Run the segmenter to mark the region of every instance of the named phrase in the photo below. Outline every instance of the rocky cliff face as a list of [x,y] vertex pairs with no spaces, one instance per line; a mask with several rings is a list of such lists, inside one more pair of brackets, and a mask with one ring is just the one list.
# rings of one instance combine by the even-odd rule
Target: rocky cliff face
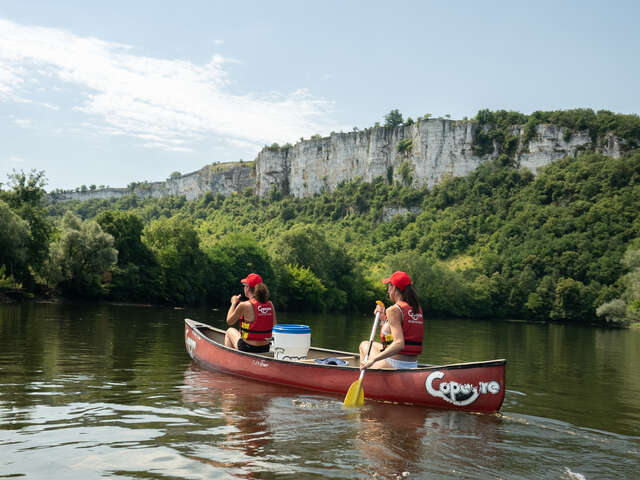
[[[256,157],[256,194],[263,195],[275,187],[296,196],[306,196],[333,189],[341,182],[359,177],[366,181],[370,181],[379,176],[396,181],[408,181],[415,186],[432,186],[451,176],[465,176],[477,168],[480,163],[495,157],[496,153],[482,156],[474,155],[473,144],[478,125],[469,121],[457,121],[445,119],[431,119],[408,126],[393,128],[374,128],[364,131],[345,134],[333,134],[329,137],[304,141],[288,148],[274,149],[268,146]],[[565,129],[552,125],[539,125],[535,137],[525,146],[521,146],[515,155],[518,164],[535,172],[538,168],[566,155],[573,155],[580,149],[596,150],[587,132],[565,136]],[[620,144],[615,138],[611,137],[604,147],[598,147],[603,153],[615,157],[620,156]],[[514,129],[512,133],[520,138],[524,135],[524,127]]]
[[[258,155],[254,163],[242,163],[209,165],[195,172],[161,182],[139,184],[133,189],[125,188],[51,194],[55,200],[86,200],[94,198],[115,198],[132,193],[141,197],[159,197],[173,195],[184,195],[191,201],[209,192],[227,195],[251,187],[261,197],[275,187],[288,194],[301,197],[335,189],[339,183],[357,178],[368,182],[379,176],[391,181],[398,181],[415,186],[434,186],[448,177],[465,176],[477,168],[479,164],[495,157],[496,153],[481,156],[474,154],[473,146],[479,125],[473,122],[442,119],[431,119],[408,126],[393,128],[372,128],[357,132],[333,134],[328,137],[302,141],[293,146],[280,148],[265,147]],[[584,150],[599,151],[614,158],[621,155],[621,143],[611,134],[602,145],[594,145],[587,132],[567,134],[565,129],[554,125],[538,125],[535,136],[525,145],[521,139],[515,157],[518,164],[533,171],[557,159]],[[510,132],[520,139],[524,138],[524,127],[516,127]]]
[[197,171],[174,178],[170,178],[163,182],[141,183],[137,184],[132,188],[111,188],[74,192],[57,192],[49,195],[55,201],[73,200],[108,199],[118,198],[130,194],[143,198],[154,198],[175,195],[185,195],[189,201],[200,197],[209,192],[227,195],[233,193],[239,193],[247,187],[254,188],[255,182],[254,163],[234,163],[232,164],[222,164],[208,165]]

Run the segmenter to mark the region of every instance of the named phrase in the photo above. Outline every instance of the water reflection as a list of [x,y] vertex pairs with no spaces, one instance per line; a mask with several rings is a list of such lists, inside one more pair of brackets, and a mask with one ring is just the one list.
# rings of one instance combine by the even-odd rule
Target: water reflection
[[[501,456],[493,447],[500,441],[501,419],[499,415],[477,415],[472,413],[436,410],[368,401],[362,409],[343,409],[340,399],[315,395],[286,387],[267,384],[206,370],[194,364],[186,369],[184,376],[183,401],[199,409],[208,408],[221,411],[228,428],[218,446],[242,453],[243,461],[234,461],[224,465],[216,458],[191,455],[192,459],[234,471],[234,475],[245,478],[259,478],[266,473],[294,469],[302,474],[321,473],[328,476],[394,479],[404,474],[413,476],[434,473],[455,476],[456,471],[471,475],[479,469],[498,471],[501,465]],[[271,465],[265,468],[265,459],[271,459]]]
[[251,471],[260,460],[270,439],[266,427],[266,409],[272,396],[280,394],[279,388],[238,378],[233,378],[221,373],[206,371],[194,364],[188,367],[184,374],[183,401],[187,404],[196,404],[198,409],[207,408],[220,411],[226,425],[223,435],[224,439],[219,445],[232,450],[240,451],[245,460],[224,463],[212,458],[195,455],[187,455],[192,459],[217,467],[228,469],[243,469],[246,473],[236,472],[235,476],[242,478],[257,478]]
[[396,405],[372,403],[365,406],[359,413],[359,428],[356,438],[356,446],[369,461],[372,469],[380,478],[394,478],[404,472],[411,473],[416,471],[424,454],[424,446],[423,439],[426,433],[424,425],[427,417],[427,411],[423,409]]
[[477,477],[478,469],[497,471],[501,463],[500,454],[491,448],[500,438],[501,416],[441,410],[432,410],[416,407],[375,403],[369,403],[360,412],[360,427],[357,437],[357,446],[370,461],[377,476],[381,478],[395,478],[399,475],[416,475],[437,474],[446,476],[464,473]]

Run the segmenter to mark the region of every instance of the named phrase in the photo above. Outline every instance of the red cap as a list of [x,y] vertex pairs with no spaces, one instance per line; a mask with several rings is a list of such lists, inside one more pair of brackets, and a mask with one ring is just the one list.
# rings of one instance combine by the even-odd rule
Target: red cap
[[410,276],[406,273],[402,271],[396,271],[389,277],[382,280],[382,282],[386,284],[391,283],[396,287],[403,291],[406,287],[412,283]]
[[263,281],[260,275],[259,275],[255,273],[250,273],[247,277],[241,280],[241,283],[246,284],[250,287],[252,288]]

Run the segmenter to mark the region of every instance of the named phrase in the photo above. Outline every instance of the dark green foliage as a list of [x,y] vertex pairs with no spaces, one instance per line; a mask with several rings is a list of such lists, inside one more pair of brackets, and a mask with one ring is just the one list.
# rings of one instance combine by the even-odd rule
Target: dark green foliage
[[133,213],[114,210],[100,212],[96,219],[104,231],[110,234],[114,237],[114,246],[118,251],[118,265],[124,265],[149,256],[150,252],[148,248],[141,242],[141,235],[144,225],[141,219]]
[[392,109],[385,117],[385,121],[384,128],[394,128],[399,126],[403,124],[403,117],[401,113],[400,113],[398,109]]
[[280,298],[281,305],[287,310],[300,311],[325,311],[327,308],[327,300],[325,296],[327,290],[320,279],[308,268],[297,265],[285,264],[280,275],[280,283],[283,294]]
[[159,219],[152,222],[143,230],[142,241],[152,250],[162,268],[162,284],[164,288],[160,295],[166,302],[176,304],[190,304],[203,303],[207,297],[208,286],[215,282],[207,256],[200,250],[198,237],[190,222],[177,217],[173,217],[169,219]]
[[35,285],[35,280],[31,272],[41,270],[47,257],[53,229],[51,222],[47,217],[44,203],[46,179],[44,172],[32,170],[28,173],[15,171],[9,175],[9,185],[11,189],[7,191],[0,190],[0,200],[4,200],[13,211],[19,217],[25,221],[28,227],[28,236],[26,242],[28,261],[15,263],[11,268],[13,274],[17,280],[24,283],[32,289]]
[[413,147],[413,140],[410,138],[406,138],[401,140],[397,143],[396,149],[398,153],[408,155],[411,151]]
[[114,210],[109,210],[101,212],[96,219],[104,231],[113,236],[114,240],[114,247],[118,252],[118,260],[117,265],[112,272],[112,278],[109,293],[110,298],[121,300],[144,300],[150,302],[163,301],[162,273],[156,257],[148,246],[142,243],[141,237],[144,225],[141,219],[133,213]]
[[[306,286],[318,283],[319,288],[323,290],[320,306],[324,309],[333,310],[351,310],[360,304],[363,299],[362,284],[363,278],[355,268],[355,262],[346,252],[345,246],[336,239],[329,240],[323,231],[316,227],[309,225],[296,225],[292,229],[281,234],[275,244],[276,248],[274,254],[281,264],[287,265],[288,278]],[[294,294],[290,289],[283,289],[283,296]],[[296,301],[292,299],[291,304],[296,305]],[[309,269],[308,273],[303,269]]]
[[[620,279],[623,289],[619,298],[602,298],[598,303],[597,315],[609,323],[616,326],[625,326],[634,323],[640,323],[640,237],[631,242],[622,260],[623,266],[627,269],[627,273]],[[603,304],[602,300],[610,300]]]
[[204,249],[212,266],[211,290],[209,296],[209,301],[215,304],[226,304],[232,295],[242,293],[242,287],[240,280],[250,273],[259,273],[270,290],[274,304],[279,305],[278,291],[274,273],[269,256],[265,249],[259,245],[255,238],[247,234],[235,234],[227,235],[217,242]]
[[115,265],[117,258],[117,251],[113,247],[113,237],[102,230],[98,223],[93,220],[82,221],[78,216],[71,212],[67,212],[62,218],[59,225],[57,236],[50,246],[49,254],[43,269],[43,275],[51,287],[60,290],[65,296],[97,298],[104,294],[103,285],[103,275]]
[[0,235],[0,267],[2,267],[4,273],[13,277],[23,278],[28,275],[30,232],[28,224],[15,213],[4,201],[0,200]]
[[400,164],[398,171],[403,185],[408,187],[412,185],[413,179],[413,166],[406,160]]

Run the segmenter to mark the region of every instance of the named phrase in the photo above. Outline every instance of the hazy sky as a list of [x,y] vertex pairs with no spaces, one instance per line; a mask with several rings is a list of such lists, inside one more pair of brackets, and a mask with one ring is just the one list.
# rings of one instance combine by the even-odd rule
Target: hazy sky
[[13,170],[45,170],[49,189],[94,185],[124,186],[133,181],[162,181],[174,171],[188,173],[213,162],[253,160],[264,144],[295,142],[301,137],[370,126],[395,107],[413,119],[428,112],[435,116],[472,117],[481,108],[531,111],[585,107],[639,114],[640,2],[632,1],[411,1],[188,1],[64,1],[0,0],[0,183]]

